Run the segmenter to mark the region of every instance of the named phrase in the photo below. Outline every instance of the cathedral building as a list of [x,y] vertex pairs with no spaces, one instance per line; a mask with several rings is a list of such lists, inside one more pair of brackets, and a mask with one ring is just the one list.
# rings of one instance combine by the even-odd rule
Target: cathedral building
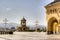
[[26,25],[26,19],[23,17],[21,21],[21,26],[17,27],[17,31],[28,31],[29,29]]
[[47,24],[47,34],[56,34],[60,33],[60,0],[55,0],[49,4],[45,6],[46,10],[46,14]]

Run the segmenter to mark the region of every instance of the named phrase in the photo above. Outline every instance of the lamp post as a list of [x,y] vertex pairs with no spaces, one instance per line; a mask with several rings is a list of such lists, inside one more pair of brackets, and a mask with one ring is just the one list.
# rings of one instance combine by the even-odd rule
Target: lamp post
[[8,21],[6,17],[3,21],[5,25],[5,32],[6,30],[7,23]]

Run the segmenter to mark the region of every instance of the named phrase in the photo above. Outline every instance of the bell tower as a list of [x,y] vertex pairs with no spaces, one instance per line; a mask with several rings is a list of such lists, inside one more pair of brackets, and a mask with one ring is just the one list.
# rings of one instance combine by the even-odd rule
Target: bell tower
[[18,27],[18,31],[22,31],[22,32],[30,30],[28,29],[30,28],[26,26],[26,19],[23,17],[21,20],[21,26]]
[[21,21],[21,25],[22,27],[26,27],[26,19],[23,17]]

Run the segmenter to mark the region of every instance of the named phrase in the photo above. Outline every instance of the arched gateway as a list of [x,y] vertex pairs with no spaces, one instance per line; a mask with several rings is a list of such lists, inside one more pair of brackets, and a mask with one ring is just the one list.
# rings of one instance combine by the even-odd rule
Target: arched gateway
[[58,22],[56,18],[53,17],[49,19],[48,24],[48,32],[46,33],[51,34],[57,34],[58,32]]
[[59,32],[60,28],[59,30],[60,20],[60,0],[55,0],[49,4],[46,6],[45,5],[46,10],[46,14],[47,24],[47,33],[50,34],[58,34],[60,31]]

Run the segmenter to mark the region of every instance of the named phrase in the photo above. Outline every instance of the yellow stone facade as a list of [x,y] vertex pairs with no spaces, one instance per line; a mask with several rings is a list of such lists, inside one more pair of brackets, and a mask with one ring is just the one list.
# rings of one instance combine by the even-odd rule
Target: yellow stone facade
[[45,5],[46,10],[46,14],[47,24],[47,33],[50,34],[56,34],[60,33],[60,4],[59,0],[56,0],[54,1],[46,6]]

